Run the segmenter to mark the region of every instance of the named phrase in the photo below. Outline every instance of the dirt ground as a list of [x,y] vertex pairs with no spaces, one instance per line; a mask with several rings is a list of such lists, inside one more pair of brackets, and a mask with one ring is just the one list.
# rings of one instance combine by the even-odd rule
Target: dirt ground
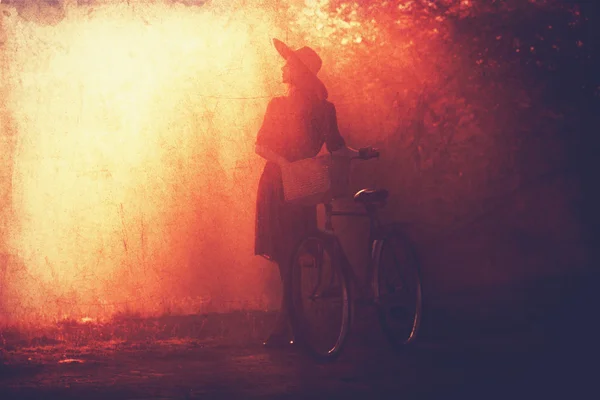
[[442,399],[452,398],[497,399],[554,398],[598,398],[591,383],[597,369],[592,367],[590,342],[574,336],[571,322],[562,315],[514,328],[496,329],[484,321],[459,321],[449,318],[433,318],[438,322],[425,321],[423,339],[414,350],[405,354],[392,354],[377,326],[377,322],[367,310],[362,310],[345,353],[334,363],[316,363],[292,347],[286,350],[265,350],[260,344],[274,320],[273,312],[249,312],[149,319],[130,317],[115,320],[107,325],[66,323],[35,337],[18,332],[3,331],[2,362],[0,366],[0,399],[43,399],[51,398],[106,399],[277,398],[298,399],[365,398]]

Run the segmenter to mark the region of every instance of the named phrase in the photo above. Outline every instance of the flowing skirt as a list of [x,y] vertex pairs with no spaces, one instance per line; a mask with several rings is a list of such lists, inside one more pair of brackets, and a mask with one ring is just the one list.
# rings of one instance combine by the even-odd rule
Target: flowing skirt
[[302,237],[317,228],[317,217],[316,206],[302,206],[285,203],[280,167],[276,163],[268,162],[265,166],[258,187],[256,210],[255,237],[255,254],[266,258],[280,264],[289,262],[293,248]]

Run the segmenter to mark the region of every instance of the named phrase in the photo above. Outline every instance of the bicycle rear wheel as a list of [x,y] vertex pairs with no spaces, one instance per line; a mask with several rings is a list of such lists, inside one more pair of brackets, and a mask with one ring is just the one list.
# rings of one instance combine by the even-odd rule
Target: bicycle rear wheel
[[390,344],[397,350],[403,349],[407,345],[412,344],[417,338],[422,318],[422,291],[419,264],[415,250],[408,238],[402,234],[399,228],[392,226],[386,228],[382,238],[376,242],[373,282],[375,298],[381,327]]
[[323,361],[335,359],[340,353],[347,339],[351,323],[352,307],[349,278],[340,246],[335,236],[321,231],[306,237],[298,243],[292,257],[289,284],[290,315],[296,343],[300,345],[313,357]]

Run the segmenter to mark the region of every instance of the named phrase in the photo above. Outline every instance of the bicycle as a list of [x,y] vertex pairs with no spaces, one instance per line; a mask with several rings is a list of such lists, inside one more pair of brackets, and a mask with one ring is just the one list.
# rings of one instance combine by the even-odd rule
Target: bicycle
[[[414,343],[417,337],[422,318],[422,293],[419,263],[414,247],[398,223],[383,224],[377,217],[377,211],[384,206],[389,194],[386,189],[372,189],[367,188],[358,191],[354,196],[354,201],[363,205],[365,212],[343,211],[334,211],[331,201],[325,202],[325,229],[312,232],[298,241],[292,254],[289,277],[287,281],[290,318],[295,342],[317,360],[332,360],[339,356],[348,338],[352,323],[357,299],[376,306],[380,324],[386,338],[395,350],[401,350]],[[367,280],[359,282],[333,229],[332,217],[345,217],[370,219],[370,229],[368,242],[370,256],[367,268]],[[357,158],[365,160],[380,157],[376,149],[362,148]],[[338,309],[332,312],[319,304],[327,302],[337,305]],[[303,296],[303,287],[306,282],[308,296]],[[315,316],[310,315],[313,310]]]

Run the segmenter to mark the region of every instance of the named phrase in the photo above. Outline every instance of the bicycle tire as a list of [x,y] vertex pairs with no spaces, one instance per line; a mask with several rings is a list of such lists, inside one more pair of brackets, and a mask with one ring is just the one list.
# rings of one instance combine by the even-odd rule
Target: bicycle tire
[[414,246],[398,225],[389,225],[382,229],[374,251],[373,290],[379,321],[383,332],[390,345],[397,351],[404,350],[417,340],[423,316],[423,298],[421,276],[419,261]]
[[[294,340],[302,349],[312,357],[320,361],[332,361],[340,355],[349,335],[354,309],[350,276],[346,260],[337,238],[332,233],[317,231],[301,239],[294,249],[290,265],[290,277],[288,284],[290,320],[294,334]],[[339,289],[340,309],[332,314],[331,318],[325,318],[324,322],[312,321],[308,314],[319,307],[315,304],[317,299],[325,301],[336,296]],[[302,298],[302,289],[308,275],[317,276],[317,283],[311,282],[307,285],[312,292],[311,297]],[[318,336],[331,338],[329,345],[318,346],[315,342]],[[336,325],[331,331],[331,335],[324,335],[327,328],[325,324]],[[324,294],[329,290],[331,294]]]

